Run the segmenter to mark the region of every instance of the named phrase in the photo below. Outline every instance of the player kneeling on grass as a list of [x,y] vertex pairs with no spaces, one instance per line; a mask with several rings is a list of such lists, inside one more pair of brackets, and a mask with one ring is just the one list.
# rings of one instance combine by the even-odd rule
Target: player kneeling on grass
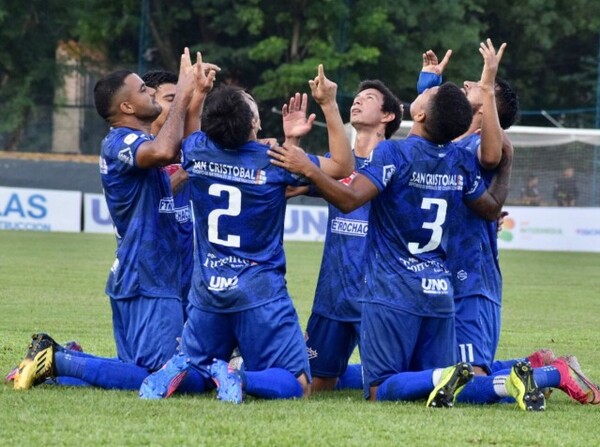
[[[284,252],[282,239],[286,201],[286,187],[306,184],[305,180],[271,164],[267,152],[269,147],[257,141],[260,119],[254,99],[244,91],[230,86],[222,86],[211,93],[207,98],[202,119],[202,131],[194,133],[183,142],[183,167],[189,173],[195,230],[194,274],[189,298],[188,319],[182,335],[181,352],[175,356],[159,371],[148,377],[140,389],[140,397],[149,399],[166,398],[187,381],[193,380],[208,391],[217,386],[217,399],[238,403],[242,402],[242,390],[249,395],[270,399],[298,398],[309,393],[310,372],[304,337],[291,299],[286,289]],[[325,78],[322,67],[318,77],[310,83],[314,94],[324,96],[322,107],[327,121],[332,158],[312,157],[312,161],[334,176],[340,178],[347,176],[353,170],[354,162],[335,100],[336,85]],[[241,374],[226,363],[237,345],[244,359],[244,369]]]

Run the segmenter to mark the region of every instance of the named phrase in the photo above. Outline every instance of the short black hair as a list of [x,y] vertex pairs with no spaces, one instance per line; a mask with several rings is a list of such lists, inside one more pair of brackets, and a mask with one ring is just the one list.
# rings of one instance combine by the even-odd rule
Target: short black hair
[[164,84],[177,84],[178,80],[178,75],[170,71],[158,70],[147,71],[141,78],[147,86],[155,89]]
[[382,111],[387,113],[388,112],[394,113],[395,117],[394,119],[386,124],[385,133],[385,138],[388,139],[395,134],[399,128],[402,121],[402,111],[401,102],[383,82],[379,80],[364,80],[358,84],[357,93],[359,93],[367,89],[377,89],[383,96],[383,100]]
[[94,101],[97,113],[108,123],[115,94],[124,86],[124,82],[127,77],[134,73],[127,70],[120,70],[110,73],[102,78],[95,84],[94,91]]
[[222,85],[209,93],[206,99],[202,116],[202,130],[206,133],[209,138],[223,148],[232,149],[236,149],[247,142],[253,127],[253,113],[245,97],[245,92],[240,88],[228,85]]
[[495,85],[495,97],[501,129],[507,129],[513,125],[519,118],[519,97],[507,81],[497,78]]
[[428,105],[424,126],[430,140],[436,144],[445,144],[453,140],[467,131],[472,121],[473,113],[471,106],[464,93],[458,86],[450,82],[445,82],[439,87],[437,92]]

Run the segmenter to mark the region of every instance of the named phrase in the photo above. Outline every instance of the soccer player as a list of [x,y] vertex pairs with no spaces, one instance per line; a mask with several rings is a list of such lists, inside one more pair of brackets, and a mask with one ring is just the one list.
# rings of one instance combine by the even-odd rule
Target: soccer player
[[299,147],[271,148],[272,163],[304,176],[313,182],[324,198],[344,212],[349,212],[371,200],[366,264],[366,277],[362,292],[361,349],[365,396],[372,400],[411,400],[429,396],[429,406],[452,405],[453,395],[472,377],[472,368],[466,363],[455,364],[456,358],[452,290],[449,273],[445,265],[448,223],[464,199],[487,219],[496,219],[500,212],[500,206],[507,194],[512,154],[509,150],[503,156],[500,173],[486,192],[475,163],[450,141],[467,131],[471,121],[471,108],[462,91],[453,84],[447,83],[423,92],[411,105],[410,111],[414,124],[406,141],[381,141],[349,185],[339,184],[308,161]]
[[[267,154],[268,146],[255,141],[261,124],[255,100],[243,90],[230,86],[222,86],[208,95],[202,119],[202,132],[195,132],[183,142],[183,165],[190,178],[195,230],[195,270],[190,297],[189,316],[182,336],[181,353],[145,381],[140,390],[141,398],[167,398],[177,387],[184,376],[192,369],[202,373],[207,390],[212,388],[211,378],[217,386],[217,398],[236,403],[242,402],[242,392],[261,398],[298,398],[309,393],[310,373],[305,343],[296,312],[286,289],[283,244],[283,228],[286,202],[285,193],[287,185],[306,184],[305,180],[271,164]],[[309,82],[313,95],[325,113],[332,156],[328,158],[311,158],[331,175],[341,179],[352,172],[354,162],[336,102],[337,85],[325,77],[323,67],[319,66],[318,76]],[[222,359],[229,359],[236,345],[244,359],[242,377]]]
[[94,92],[97,112],[112,126],[101,146],[100,172],[107,202],[115,228],[117,240],[117,257],[111,268],[106,288],[113,312],[113,326],[118,359],[106,359],[85,354],[73,356],[73,351],[66,352],[46,334],[36,334],[26,356],[21,364],[14,384],[16,389],[27,389],[53,375],[79,378],[90,384],[106,388],[137,389],[149,372],[156,370],[174,354],[184,324],[180,295],[181,262],[177,246],[177,224],[168,176],[161,168],[177,159],[184,130],[184,119],[195,88],[204,97],[212,87],[215,72],[205,75],[199,52],[197,66],[192,66],[187,47],[182,57],[176,93],[170,112],[156,138],[151,135],[151,123],[160,115],[161,109],[155,98],[155,90],[146,86],[137,74],[124,70],[111,73],[97,82]]
[[[500,378],[510,376],[512,366],[520,362],[516,370],[521,378],[511,377],[516,384],[529,382],[531,398],[536,394],[535,388],[555,387],[562,390],[575,400],[582,403],[600,403],[600,394],[597,388],[582,372],[576,357],[569,355],[556,359],[550,350],[539,350],[527,357],[502,361],[494,359],[500,336],[502,283],[497,243],[498,221],[487,221],[466,207],[462,207],[451,231],[455,236],[451,238],[448,253],[448,265],[453,277],[457,344],[460,361],[471,363],[477,376],[493,374],[496,382],[477,379],[467,385],[459,396],[458,401],[478,403],[495,402],[509,394],[503,387],[499,386]],[[503,52],[504,45],[499,49],[497,57],[493,57],[491,41],[480,49],[485,60],[480,82],[464,81],[464,90],[473,110],[473,119],[468,131],[457,140],[458,144],[477,161],[486,185],[491,183],[501,152],[499,147],[485,142],[481,137],[483,127],[507,130],[518,118],[518,97],[507,82],[495,77]],[[418,85],[420,91],[441,83],[441,75],[451,56],[450,49],[440,63],[432,50],[423,54],[423,66]],[[543,409],[544,403],[540,400],[536,406],[518,402],[521,408],[530,410]],[[485,112],[484,105],[493,103],[484,99],[486,95],[495,98],[495,109],[489,108]]]
[[[181,296],[185,322],[186,311],[193,267],[193,226],[191,217],[190,198],[190,191],[187,172],[181,168],[181,164],[177,162],[164,167],[170,178],[176,217],[178,224],[179,239],[178,246],[181,254],[182,264],[182,289]],[[175,97],[177,81],[177,74],[167,71],[151,71],[142,75],[142,79],[147,86],[156,90],[155,94],[156,102],[161,106],[162,112],[153,122],[151,130],[152,134],[157,135],[165,121]],[[199,111],[190,111],[188,106],[188,116],[194,113],[199,117]],[[196,118],[197,126],[200,119]]]
[[[308,321],[306,333],[307,347],[313,380],[311,392],[348,388],[362,388],[362,373],[360,364],[348,365],[350,357],[359,343],[360,329],[361,305],[358,301],[364,269],[364,259],[370,204],[367,203],[346,215],[329,203],[327,229],[320,271],[311,314]],[[352,175],[340,181],[346,184],[350,182],[376,145],[381,141],[388,139],[398,130],[402,117],[402,105],[396,96],[380,80],[365,80],[360,83],[350,110],[350,122],[356,132],[353,151],[355,160],[355,170]],[[287,111],[293,108],[294,102],[292,97],[288,109],[284,109],[283,119],[285,135],[303,136],[288,124],[286,130]]]

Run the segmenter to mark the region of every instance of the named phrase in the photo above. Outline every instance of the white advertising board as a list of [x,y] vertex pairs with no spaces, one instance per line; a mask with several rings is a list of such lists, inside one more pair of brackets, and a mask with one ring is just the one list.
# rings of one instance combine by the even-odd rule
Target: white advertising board
[[600,252],[600,208],[552,207],[504,207],[509,213],[504,222],[504,227],[498,236],[499,249],[517,249],[551,251]]
[[104,195],[102,194],[84,193],[84,232],[95,233],[114,233],[112,222],[108,209]]
[[0,230],[41,231],[81,232],[82,193],[78,191],[62,191],[42,189],[36,189],[9,187],[0,187]]
[[297,241],[324,241],[327,227],[328,207],[319,206],[287,205],[284,227],[284,240]]

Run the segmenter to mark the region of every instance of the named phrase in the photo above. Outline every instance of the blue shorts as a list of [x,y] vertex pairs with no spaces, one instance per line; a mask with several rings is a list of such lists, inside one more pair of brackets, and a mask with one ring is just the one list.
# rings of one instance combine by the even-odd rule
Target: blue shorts
[[469,362],[486,370],[489,374],[494,360],[499,341],[501,326],[501,307],[490,300],[480,297],[471,297],[455,300],[455,320],[458,354],[460,361]]
[[127,363],[132,363],[152,371],[157,370],[172,357],[176,351],[183,327],[183,312],[180,299],[146,297],[140,296],[138,297],[118,300],[110,299],[112,309],[113,329],[118,358]]
[[206,369],[212,362],[214,358],[229,360],[234,348],[238,346],[244,361],[244,366],[247,371],[260,371],[272,368],[283,368],[298,377],[304,373],[310,381],[310,372],[305,342],[296,311],[290,298],[283,298],[251,309],[230,313],[215,313],[202,310],[192,305],[188,305],[188,319],[185,325],[182,338],[182,349],[191,359],[193,364],[201,371]]
[[307,324],[306,337],[306,343],[310,363],[311,373],[314,377],[335,378],[340,377],[345,371],[352,353],[359,343],[360,323],[339,321],[312,313]]
[[370,387],[378,385],[393,375],[401,372],[412,371],[420,371],[435,368],[442,368],[455,364],[457,360],[456,356],[454,316],[443,318],[418,316],[379,304],[373,303],[363,304],[361,328],[361,356],[364,378],[364,390],[366,399],[370,394]]

